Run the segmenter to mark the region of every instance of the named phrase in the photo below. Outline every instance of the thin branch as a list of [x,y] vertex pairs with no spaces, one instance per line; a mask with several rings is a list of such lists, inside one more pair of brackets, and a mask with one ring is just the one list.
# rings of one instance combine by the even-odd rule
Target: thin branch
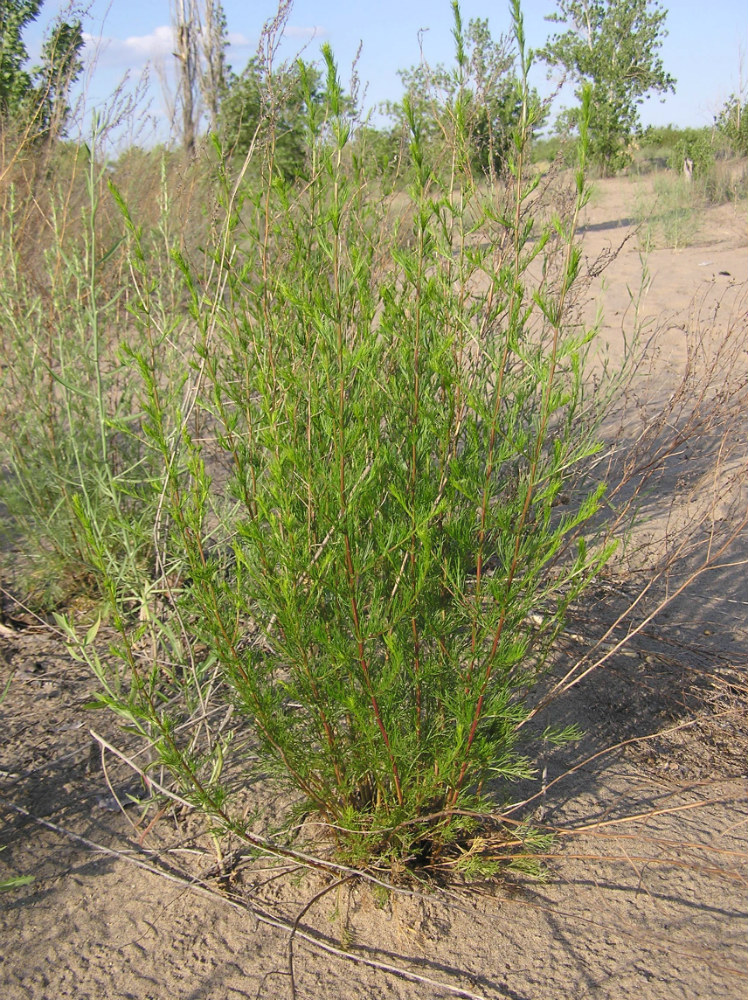
[[[83,845],[93,851],[119,859],[215,901],[219,901],[255,918],[257,922],[286,932],[302,940],[315,949],[346,961],[366,966],[404,980],[416,983],[469,1000],[489,1000],[484,994],[479,994],[445,982],[436,980],[390,963],[383,962],[335,947],[312,932],[299,929],[296,922],[272,915],[260,909],[255,903],[246,901],[239,902],[236,898],[209,888],[201,879],[194,877],[190,878],[173,874],[130,854],[97,843],[50,821],[35,816],[23,807],[10,803],[4,803],[8,808],[41,826]],[[351,877],[360,873],[352,872]],[[509,994],[500,994],[506,998]]]

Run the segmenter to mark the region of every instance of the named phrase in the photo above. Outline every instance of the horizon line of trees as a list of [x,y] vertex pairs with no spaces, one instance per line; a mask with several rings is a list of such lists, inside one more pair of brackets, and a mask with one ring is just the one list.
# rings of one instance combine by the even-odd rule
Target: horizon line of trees
[[[218,133],[227,151],[242,155],[271,131],[275,169],[289,181],[305,175],[306,127],[325,113],[321,70],[315,62],[302,59],[275,67],[274,58],[292,7],[292,0],[281,0],[276,18],[265,26],[262,50],[237,74],[227,64],[228,29],[222,0],[170,0],[177,82],[173,113],[181,147],[193,157],[201,133]],[[416,127],[424,144],[449,146],[448,129],[459,119],[469,143],[463,154],[474,176],[494,176],[502,172],[521,107],[514,47],[508,36],[492,37],[487,19],[475,18],[463,24],[458,0],[451,0],[456,56],[453,66],[418,64],[400,72],[403,97],[382,107],[391,124],[380,128],[357,117],[356,94],[344,95],[360,155],[377,174],[395,172],[409,160],[408,137]],[[660,54],[667,13],[657,0],[556,0],[556,11],[545,18],[560,28],[534,56],[575,86],[578,97],[585,85],[592,88],[590,139],[592,158],[604,175],[616,172],[630,159],[632,139],[642,135],[639,110],[647,97],[674,92],[676,81],[665,70]],[[30,69],[22,34],[40,13],[44,0],[0,0],[0,128],[21,124],[36,141],[63,138],[70,113],[70,89],[82,72],[83,31],[80,18],[57,19],[44,44],[41,65]],[[748,106],[743,94],[733,94],[714,123],[735,151],[748,156]],[[534,91],[531,95],[530,119],[534,134],[549,123],[549,109]],[[556,135],[573,133],[578,125],[578,107],[564,109],[555,122]]]

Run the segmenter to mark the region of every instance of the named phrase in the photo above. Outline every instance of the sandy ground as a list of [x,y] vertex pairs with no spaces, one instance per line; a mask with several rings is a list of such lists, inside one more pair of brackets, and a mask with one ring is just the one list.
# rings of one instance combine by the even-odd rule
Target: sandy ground
[[[386,894],[360,881],[346,882],[250,858],[233,844],[223,845],[227,861],[222,872],[197,817],[171,811],[154,822],[154,810],[116,806],[143,791],[125,766],[109,759],[106,777],[89,726],[122,745],[111,718],[84,710],[94,684],[84,668],[69,659],[61,642],[8,608],[0,636],[0,680],[14,674],[0,717],[0,874],[34,875],[33,883],[0,895],[0,995],[6,1000],[227,1000],[231,998],[358,998],[433,998],[455,995],[532,1000],[564,998],[694,1000],[744,997],[748,988],[748,589],[745,584],[748,540],[744,529],[711,569],[648,624],[638,611],[639,634],[543,714],[537,724],[577,722],[584,739],[556,751],[536,746],[542,783],[515,790],[518,799],[536,796],[518,815],[560,832],[550,849],[545,883],[515,873],[499,881]],[[748,240],[745,212],[728,205],[703,212],[689,248],[651,250],[641,297],[643,263],[630,219],[637,181],[601,181],[583,220],[585,263],[593,271],[601,253],[616,257],[601,276],[590,275],[588,317],[604,304],[601,337],[618,356],[633,330],[636,299],[647,360],[628,397],[619,441],[663,441],[688,408],[674,403],[655,432],[646,421],[674,396],[686,365],[710,358],[710,347],[741,337],[720,378],[737,378],[748,344]],[[705,498],[726,428],[702,421],[705,433],[674,446],[646,504],[639,540],[577,610],[555,668],[558,677],[591,638],[602,635],[636,591],[637,572],[646,571],[654,541],[676,544],[672,498],[681,513]],[[748,455],[745,412],[732,407],[731,449],[720,475],[727,478]],[[657,597],[677,587],[706,551],[693,545],[683,570],[662,582]],[[727,506],[722,503],[701,531],[725,538]],[[274,809],[272,792],[261,783],[246,790],[266,811]],[[297,919],[291,982],[288,926]],[[720,404],[713,390],[703,402],[707,414]]]

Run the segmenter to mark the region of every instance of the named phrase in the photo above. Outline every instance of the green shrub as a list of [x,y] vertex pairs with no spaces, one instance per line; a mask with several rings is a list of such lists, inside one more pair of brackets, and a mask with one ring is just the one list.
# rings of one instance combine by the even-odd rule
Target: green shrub
[[[183,553],[190,575],[174,613],[156,609],[134,636],[121,608],[114,608],[122,673],[97,660],[90,635],[78,648],[93,664],[105,689],[102,698],[153,742],[160,761],[179,778],[184,795],[232,830],[244,829],[227,806],[221,775],[232,741],[216,733],[199,750],[195,729],[185,724],[199,700],[203,712],[219,678],[235,711],[255,732],[262,763],[328,821],[349,858],[431,859],[476,823],[464,811],[487,806],[490,783],[529,776],[533,766],[521,753],[519,730],[552,642],[563,627],[566,610],[603,565],[611,548],[593,543],[604,485],[586,478],[587,461],[596,451],[596,404],[586,395],[585,360],[594,333],[565,323],[580,264],[574,229],[585,199],[586,130],[583,117],[573,214],[543,227],[533,221],[525,158],[534,122],[525,86],[520,121],[513,135],[512,182],[488,193],[472,184],[466,136],[457,129],[451,182],[440,184],[424,152],[418,120],[410,114],[412,183],[404,235],[391,222],[387,205],[366,197],[366,177],[346,169],[352,126],[328,49],[323,116],[311,112],[305,123],[309,180],[301,189],[276,174],[271,142],[260,189],[244,175],[225,186],[226,228],[207,278],[182,254],[174,254],[191,299],[190,311],[200,336],[190,408],[176,437],[169,432],[169,409],[159,397],[157,366],[145,350],[130,355],[144,387],[142,431],[164,463],[160,536],[165,552]],[[122,204],[133,245],[132,269],[140,285],[148,278],[137,227]],[[135,644],[144,633],[161,652],[143,664]],[[528,69],[518,3],[513,5],[524,80]],[[190,636],[190,668],[175,668]],[[214,479],[226,466],[232,470],[224,493]],[[541,256],[544,276],[533,279],[531,265]],[[210,430],[207,450],[197,425]]]
[[724,136],[734,153],[741,156],[748,156],[748,103],[740,95],[732,94],[716,119],[716,126],[719,132]]
[[715,150],[710,129],[705,129],[699,130],[682,130],[683,134],[674,147],[668,160],[668,166],[678,174],[683,172],[686,160],[690,160],[692,167],[692,175],[694,179],[701,179],[707,176],[713,167],[715,160]]
[[[213,170],[224,215],[223,227],[202,252],[172,243],[168,262],[153,251],[170,243],[168,188],[162,197],[162,228],[141,227],[116,184],[111,186],[126,230],[128,284],[105,293],[94,221],[99,204],[95,155],[89,157],[87,236],[77,257],[56,232],[62,266],[55,316],[65,317],[59,296],[78,303],[43,355],[44,309],[40,299],[24,355],[21,316],[15,315],[12,370],[23,376],[2,386],[8,412],[13,394],[48,385],[43,408],[17,427],[28,448],[13,451],[11,481],[26,492],[26,509],[45,542],[89,571],[119,640],[104,659],[96,653],[97,620],[82,637],[61,617],[75,654],[90,661],[101,683],[100,698],[150,743],[153,765],[167,768],[180,783],[181,795],[239,834],[247,823],[230,805],[229,789],[245,782],[248,754],[292,788],[329,823],[347,857],[429,861],[476,827],[470,811],[488,807],[499,785],[533,773],[519,740],[531,696],[568,609],[610,555],[600,514],[605,485],[592,475],[606,393],[589,391],[585,360],[596,332],[568,319],[581,263],[575,228],[584,203],[590,93],[584,94],[571,214],[540,223],[539,185],[526,166],[538,109],[526,86],[529,66],[518,1],[512,4],[522,83],[506,182],[473,183],[468,126],[458,113],[436,125],[452,138],[451,169],[430,161],[419,116],[406,104],[413,183],[393,200],[371,195],[363,161],[350,154],[355,122],[328,49],[323,96],[303,92],[305,183],[278,172],[273,119],[250,171],[248,160],[236,176],[219,146]],[[122,294],[131,326],[115,350]],[[226,729],[230,717],[244,739]]]
[[560,158],[561,162],[568,167],[573,167],[576,161],[576,143],[564,137],[556,135],[546,138],[533,138],[530,149],[531,163],[541,163],[545,161],[553,161]]

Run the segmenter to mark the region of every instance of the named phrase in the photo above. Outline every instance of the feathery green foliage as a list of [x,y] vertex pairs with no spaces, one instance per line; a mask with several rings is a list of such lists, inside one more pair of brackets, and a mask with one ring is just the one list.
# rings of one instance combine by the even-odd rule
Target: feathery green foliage
[[[591,156],[606,175],[626,163],[628,144],[638,125],[638,107],[652,92],[665,93],[674,89],[675,80],[665,71],[659,52],[665,32],[666,10],[655,0],[557,0],[558,11],[546,19],[569,27],[555,36],[538,54],[550,66],[561,66],[580,88],[586,83],[593,87],[589,131]],[[578,127],[580,109],[569,109],[563,119],[565,126]]]
[[[67,334],[37,371],[48,380],[54,442],[30,438],[29,454],[67,462],[50,482],[50,497],[30,500],[51,540],[61,510],[105,601],[104,612],[118,633],[115,663],[96,652],[97,621],[82,638],[61,618],[76,655],[89,660],[101,683],[101,699],[152,745],[154,763],[172,772],[184,796],[230,830],[243,831],[223,772],[242,782],[248,745],[208,720],[228,702],[238,730],[253,733],[249,752],[327,821],[347,858],[429,862],[471,836],[479,821],[470,812],[487,808],[508,782],[533,774],[519,742],[531,695],[570,606],[604,564],[612,548],[599,540],[603,485],[592,474],[601,397],[590,398],[585,361],[595,333],[567,319],[581,264],[575,229],[584,203],[592,92],[584,89],[572,213],[543,224],[536,215],[539,179],[527,170],[528,143],[541,113],[527,86],[529,67],[519,0],[512,0],[519,82],[505,177],[478,184],[471,163],[470,90],[461,70],[441,127],[451,137],[449,169],[434,159],[418,110],[405,102],[412,180],[393,225],[391,201],[372,195],[363,165],[352,150],[357,122],[327,46],[323,92],[313,101],[311,76],[301,71],[305,181],[299,185],[277,166],[278,119],[270,117],[256,168],[235,174],[215,139],[224,224],[200,253],[173,246],[170,260],[184,287],[180,300],[165,269],[153,270],[146,233],[114,184],[128,247],[128,305],[135,330],[115,357],[101,353],[97,336],[119,297],[101,298],[101,254],[88,242],[77,296],[91,340],[82,342],[82,325]],[[34,479],[21,451],[14,456],[16,481],[27,486]],[[84,353],[77,374],[67,359],[68,338]],[[181,380],[167,359],[172,348],[184,357]],[[461,66],[461,21],[456,7],[455,37]]]
[[[400,72],[404,93],[402,101],[387,106],[389,114],[407,135],[412,117],[418,118],[421,144],[436,168],[440,165],[448,171],[457,133],[463,135],[470,168],[477,180],[494,178],[505,169],[511,152],[513,135],[522,114],[522,97],[515,70],[514,38],[502,36],[495,40],[492,36],[487,19],[471,19],[466,26],[462,19],[459,5],[453,0],[455,65],[431,67],[423,63]],[[530,89],[530,99],[534,106],[533,131],[542,127],[544,117],[538,95]]]
[[729,97],[716,120],[717,129],[727,140],[735,153],[742,156],[748,156],[748,101],[744,94],[733,94]]
[[319,70],[299,59],[294,65],[272,73],[265,80],[258,59],[252,58],[241,75],[230,77],[221,104],[219,127],[225,150],[238,157],[244,157],[253,145],[263,146],[273,136],[273,155],[276,168],[288,181],[303,176],[306,168],[306,150],[304,138],[304,119],[312,105],[319,102]]

